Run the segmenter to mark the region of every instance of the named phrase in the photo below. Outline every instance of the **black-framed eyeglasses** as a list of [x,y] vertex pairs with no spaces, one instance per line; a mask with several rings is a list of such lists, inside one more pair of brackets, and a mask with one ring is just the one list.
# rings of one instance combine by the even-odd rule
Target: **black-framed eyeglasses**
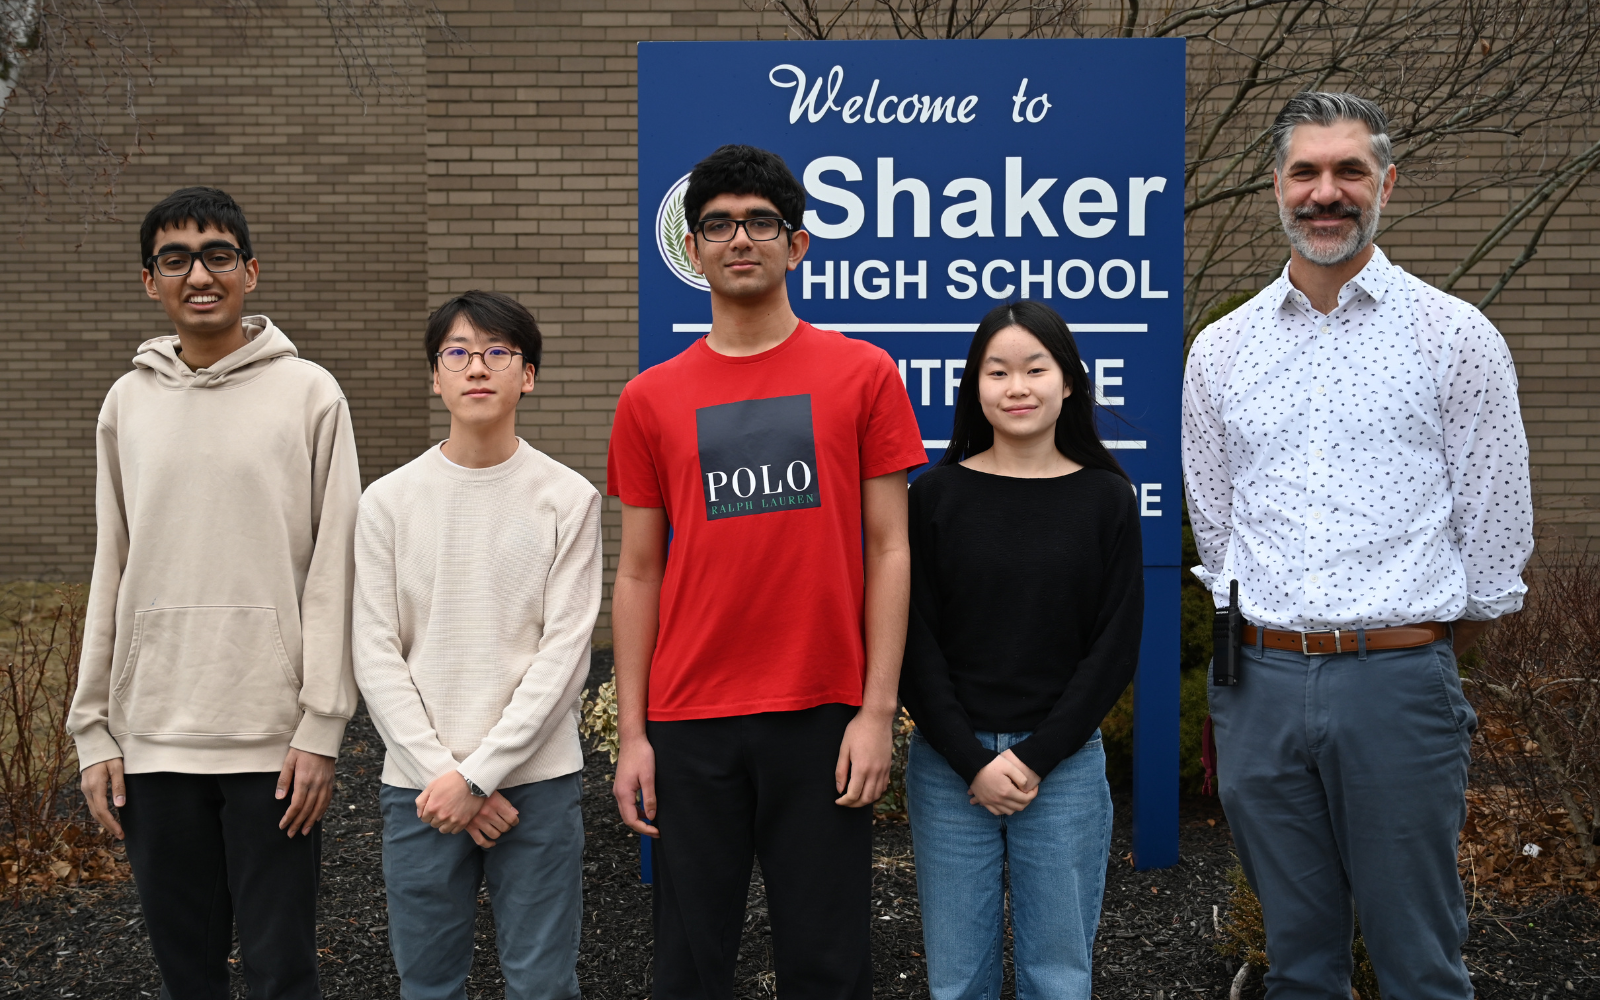
[[196,251],[180,250],[167,250],[147,258],[146,267],[165,277],[185,277],[190,273],[195,261],[199,260],[208,271],[214,273],[225,273],[235,270],[246,257],[245,252],[241,248],[230,246],[215,246]]
[[460,372],[469,367],[474,356],[482,358],[485,367],[492,371],[505,371],[510,365],[513,357],[522,356],[520,352],[497,346],[481,351],[471,351],[458,347],[451,347],[439,352],[436,356],[444,367],[451,372]]
[[774,241],[782,232],[794,228],[784,220],[770,217],[757,217],[743,220],[723,219],[722,218],[702,220],[696,229],[704,239],[714,242],[731,242],[735,237],[738,229],[742,226],[751,241]]

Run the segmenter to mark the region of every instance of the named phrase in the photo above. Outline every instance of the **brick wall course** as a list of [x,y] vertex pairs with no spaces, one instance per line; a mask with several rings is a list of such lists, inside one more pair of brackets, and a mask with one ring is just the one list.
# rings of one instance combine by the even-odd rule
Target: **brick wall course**
[[[524,403],[519,426],[530,441],[601,485],[614,400],[635,369],[638,265],[634,44],[642,41],[786,38],[781,19],[733,0],[450,0],[443,5],[463,43],[394,54],[419,99],[361,105],[349,94],[324,23],[311,0],[288,0],[263,18],[258,57],[242,68],[230,54],[198,45],[179,48],[163,66],[149,105],[163,123],[124,179],[125,222],[91,227],[79,252],[70,225],[41,235],[33,251],[0,245],[0,284],[8,343],[55,360],[76,351],[82,383],[41,393],[15,365],[0,378],[0,577],[85,576],[92,547],[93,416],[106,385],[124,370],[136,342],[164,330],[164,318],[137,291],[130,237],[145,206],[181,183],[209,180],[234,191],[250,213],[265,267],[259,306],[281,322],[306,355],[332,368],[350,394],[368,480],[402,463],[447,432],[448,416],[428,392],[418,341],[427,310],[466,288],[490,288],[516,295],[535,312],[547,339],[538,391]],[[1544,523],[1567,533],[1600,536],[1600,250],[1584,191],[1550,227],[1539,253],[1489,310],[1516,356]],[[1503,189],[1462,204],[1451,214],[1414,219],[1384,238],[1394,260],[1431,280],[1442,279],[1507,203]],[[94,261],[66,304],[17,273],[30,254],[56,261]],[[248,93],[200,101],[187,86],[221,70],[246,74]],[[1475,301],[1521,247],[1517,236],[1456,288]],[[199,12],[164,7],[151,16],[153,30],[165,38],[191,37]],[[609,582],[615,566],[619,510],[606,500],[607,600],[599,635],[609,635]],[[354,235],[373,246],[358,278],[327,241]],[[1432,180],[1404,178],[1395,211],[1426,196]],[[0,226],[15,226],[15,209],[0,204]]]
[[[153,6],[144,13],[157,44],[173,46],[137,99],[142,114],[156,132],[124,172],[118,195],[119,221],[82,226],[33,220],[21,239],[0,240],[0,296],[6,345],[31,364],[7,364],[0,377],[0,577],[85,579],[93,554],[94,420],[107,387],[125,371],[139,342],[171,331],[165,317],[139,286],[137,228],[145,209],[181,185],[208,184],[228,189],[245,209],[263,277],[247,308],[273,317],[306,357],[330,369],[345,389],[357,430],[364,478],[369,480],[413,455],[427,440],[426,414],[410,342],[393,334],[415,329],[425,314],[426,182],[421,101],[359,100],[350,94],[325,22],[312,3],[288,3],[261,16],[241,48],[235,35],[217,32],[214,12],[205,7]],[[14,166],[8,165],[0,227],[15,235],[21,220]],[[422,81],[422,53],[393,53],[402,75]]]

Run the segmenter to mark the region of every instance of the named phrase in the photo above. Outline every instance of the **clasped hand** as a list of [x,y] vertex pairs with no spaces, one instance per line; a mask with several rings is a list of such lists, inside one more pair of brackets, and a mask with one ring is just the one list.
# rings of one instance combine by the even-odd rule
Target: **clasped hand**
[[499,837],[520,822],[518,810],[497,790],[484,799],[472,795],[463,776],[458,771],[450,770],[434,779],[416,798],[417,817],[445,835],[466,831],[481,848],[492,848]]
[[983,806],[994,816],[1007,816],[1021,811],[1036,798],[1041,778],[1008,748],[996,757],[979,772],[969,789],[969,803]]

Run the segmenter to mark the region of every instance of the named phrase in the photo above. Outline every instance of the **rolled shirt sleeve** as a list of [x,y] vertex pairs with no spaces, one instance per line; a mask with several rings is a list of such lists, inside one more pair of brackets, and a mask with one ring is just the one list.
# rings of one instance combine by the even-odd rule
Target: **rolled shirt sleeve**
[[1464,568],[1467,583],[1466,620],[1489,620],[1521,609],[1527,588],[1520,575],[1534,548],[1529,453],[1517,394],[1518,382],[1512,357],[1502,336],[1477,309],[1467,306],[1446,367],[1441,409],[1452,501],[1449,527]]

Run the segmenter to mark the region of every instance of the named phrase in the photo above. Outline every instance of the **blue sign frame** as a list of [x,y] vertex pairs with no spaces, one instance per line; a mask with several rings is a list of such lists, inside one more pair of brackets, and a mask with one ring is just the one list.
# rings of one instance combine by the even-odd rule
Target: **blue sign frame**
[[1178,657],[1181,494],[1179,426],[1182,338],[1185,51],[1182,39],[825,42],[649,42],[638,45],[639,363],[641,370],[677,355],[711,326],[707,292],[682,253],[682,193],[692,165],[723,143],[745,143],[779,152],[807,188],[811,250],[789,280],[792,305],[804,320],[879,344],[898,362],[932,461],[948,443],[954,396],[974,328],[990,307],[1007,300],[1034,297],[1056,308],[1072,327],[1105,417],[1101,432],[1133,479],[1142,515],[1147,609],[1135,692],[1134,851],[1137,868],[1165,867],[1177,863]]

